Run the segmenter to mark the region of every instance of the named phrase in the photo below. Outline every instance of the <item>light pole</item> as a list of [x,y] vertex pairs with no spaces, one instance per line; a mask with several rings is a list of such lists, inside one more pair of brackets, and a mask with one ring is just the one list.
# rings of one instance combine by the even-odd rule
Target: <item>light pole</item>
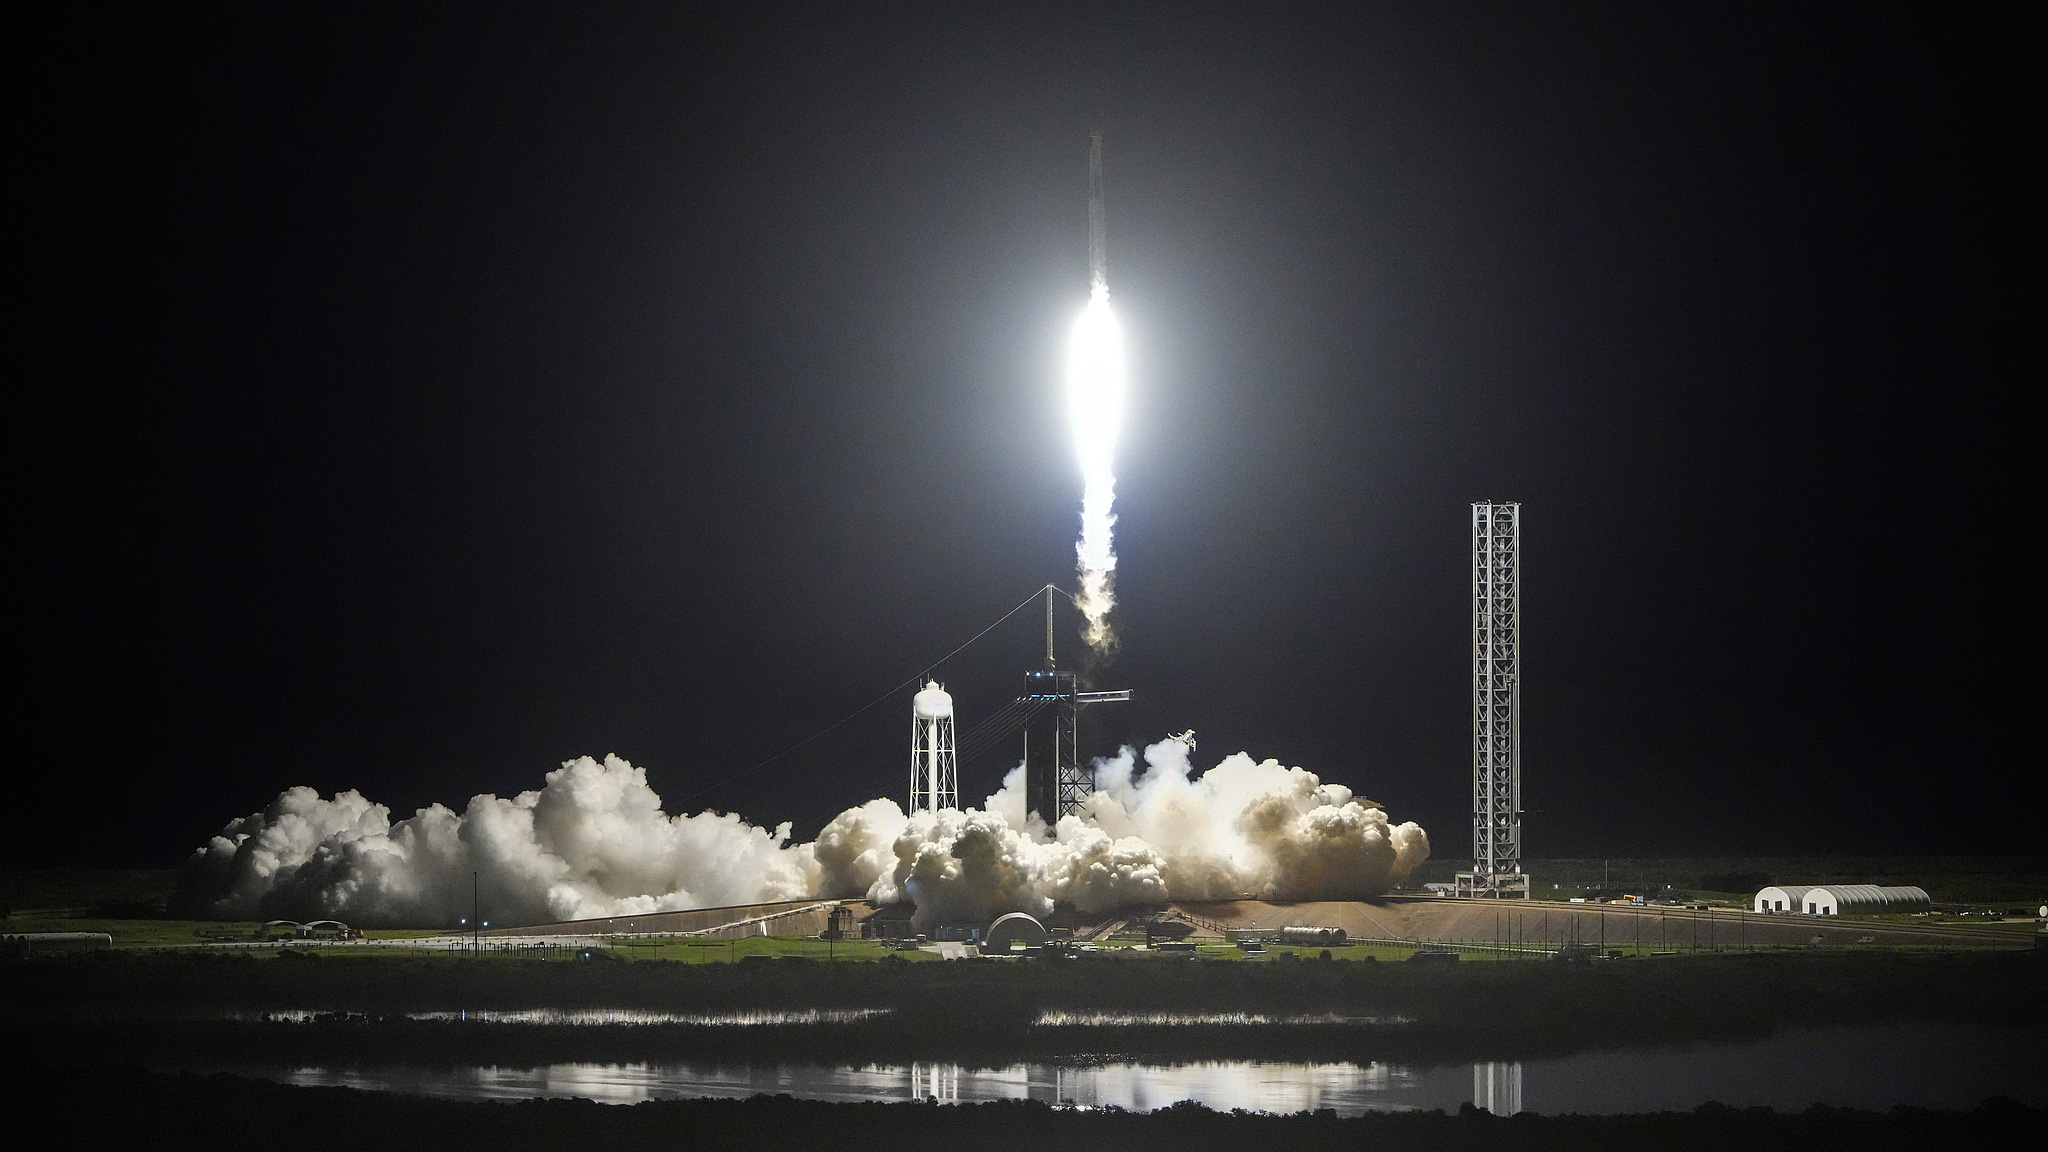
[[473,935],[473,951],[480,957],[480,873],[473,870],[473,912],[471,923]]

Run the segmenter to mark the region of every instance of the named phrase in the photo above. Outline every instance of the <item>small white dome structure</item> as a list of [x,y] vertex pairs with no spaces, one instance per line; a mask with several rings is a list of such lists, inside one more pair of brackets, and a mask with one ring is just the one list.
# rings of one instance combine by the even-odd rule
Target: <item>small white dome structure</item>
[[908,813],[959,807],[957,764],[952,698],[936,680],[928,680],[913,699],[912,761]]
[[1020,911],[1006,914],[996,919],[984,935],[980,947],[984,953],[1002,954],[1010,951],[1013,943],[1021,942],[1027,945],[1041,945],[1048,939],[1048,932],[1036,918]]
[[1762,888],[1754,897],[1753,910],[1759,913],[1772,913],[1779,912],[1804,913],[1803,899],[1813,886],[1785,885]]

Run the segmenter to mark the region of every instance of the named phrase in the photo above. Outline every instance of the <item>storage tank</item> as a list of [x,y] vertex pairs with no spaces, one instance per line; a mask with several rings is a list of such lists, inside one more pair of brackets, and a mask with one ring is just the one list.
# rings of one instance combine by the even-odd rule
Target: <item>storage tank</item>
[[1347,936],[1345,929],[1334,927],[1289,926],[1280,929],[1280,942],[1287,945],[1323,947],[1346,944]]
[[936,681],[927,681],[924,687],[913,698],[914,715],[920,719],[928,719],[951,718],[954,714],[952,697]]
[[106,933],[80,932],[46,932],[42,933],[13,933],[0,936],[0,954],[16,958],[50,954],[109,950],[112,946],[112,936]]
[[912,813],[959,807],[953,699],[936,680],[928,680],[913,700],[912,757],[908,811]]

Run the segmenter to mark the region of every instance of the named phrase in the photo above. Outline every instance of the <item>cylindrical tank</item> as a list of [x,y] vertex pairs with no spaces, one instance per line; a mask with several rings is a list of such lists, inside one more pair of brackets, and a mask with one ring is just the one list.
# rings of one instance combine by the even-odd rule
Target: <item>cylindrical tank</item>
[[1280,929],[1280,943],[1301,946],[1328,946],[1345,944],[1348,935],[1343,928],[1329,927],[1291,926]]
[[18,958],[63,952],[98,951],[112,949],[111,934],[86,932],[10,933],[0,937],[0,954]]
[[916,694],[913,700],[915,718],[927,720],[953,717],[953,703],[951,695],[933,681],[928,681],[923,689]]

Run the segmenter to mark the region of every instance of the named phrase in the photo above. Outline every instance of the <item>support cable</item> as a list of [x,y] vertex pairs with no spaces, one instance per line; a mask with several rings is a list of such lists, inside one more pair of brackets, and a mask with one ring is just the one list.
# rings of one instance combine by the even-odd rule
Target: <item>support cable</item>
[[766,767],[829,734],[894,696],[906,688],[920,683],[939,667],[978,641],[1050,590],[1058,591],[1072,603],[1079,604],[1074,595],[1051,584],[1038,589],[972,637],[913,676],[833,723],[760,762],[734,773],[674,802],[678,808],[731,782]]
[[1023,700],[1013,700],[1010,704],[977,726],[960,745],[958,755],[961,763],[965,763],[995,747],[1021,729],[1049,705],[1049,701],[1028,702]]

